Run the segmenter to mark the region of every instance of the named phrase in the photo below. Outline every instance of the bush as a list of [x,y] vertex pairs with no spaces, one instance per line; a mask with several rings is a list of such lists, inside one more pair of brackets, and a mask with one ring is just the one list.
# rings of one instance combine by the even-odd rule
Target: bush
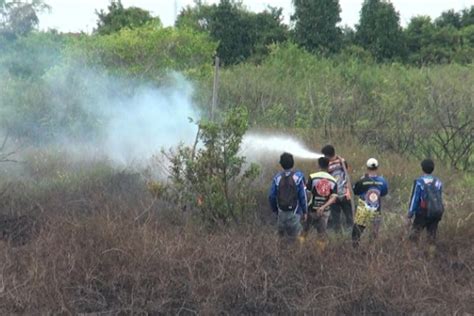
[[123,29],[118,32],[102,36],[87,36],[81,37],[68,48],[68,56],[73,60],[79,60],[87,66],[92,68],[96,66],[105,67],[112,74],[121,76],[125,75],[131,78],[154,81],[172,71],[178,71],[197,78],[212,72],[212,59],[217,46],[206,34],[186,29],[162,28],[150,25],[132,29]]
[[256,208],[256,203],[250,185],[258,173],[258,169],[255,164],[244,170],[245,157],[239,156],[239,149],[242,138],[247,129],[247,111],[240,107],[232,110],[224,116],[222,123],[200,121],[195,148],[181,146],[171,156],[171,181],[179,196],[178,201],[182,208],[189,208],[197,211],[204,223],[213,226],[217,224],[227,224],[231,222],[239,222],[247,218]]

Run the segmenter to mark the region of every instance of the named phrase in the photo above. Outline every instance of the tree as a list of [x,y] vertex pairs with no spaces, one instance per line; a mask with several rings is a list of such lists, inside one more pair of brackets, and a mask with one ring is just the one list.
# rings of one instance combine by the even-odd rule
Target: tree
[[177,19],[176,24],[179,27],[189,27],[206,32],[215,40],[219,43],[216,54],[220,57],[224,64],[235,64],[245,60],[251,55],[254,41],[251,22],[241,4],[230,0],[222,0],[217,4],[210,5],[204,4],[200,1],[196,1],[194,7],[188,7],[181,12]]
[[282,23],[282,9],[271,7],[264,11],[259,13],[250,12],[243,7],[241,3],[229,0],[222,0],[217,4],[210,5],[204,4],[200,1],[196,1],[194,7],[189,6],[182,10],[179,15],[176,22],[176,26],[180,28],[189,27],[203,32],[207,32],[219,45],[217,49],[217,54],[225,64],[236,64],[246,60],[253,55],[257,61],[264,55],[268,54],[268,46],[273,43],[284,42],[288,37],[288,27]]
[[12,1],[0,0],[0,34],[7,38],[12,39],[22,36],[32,31],[39,23],[38,13],[49,8],[42,0],[20,1]]
[[239,6],[240,5],[229,0],[221,0],[215,9],[211,17],[210,26],[210,33],[213,38],[219,41],[219,45],[217,49],[218,56],[227,64],[235,64],[246,60],[252,53],[252,46],[254,40],[251,21]]
[[356,33],[357,41],[360,45],[372,53],[378,61],[392,60],[398,57],[403,57],[404,51],[403,33],[400,24],[399,14],[395,9],[391,2],[384,0],[365,0],[360,13],[360,19],[359,23],[356,27],[357,31]]
[[461,48],[461,36],[459,30],[451,25],[445,27],[437,28],[435,33],[433,39],[431,47],[433,52],[434,58],[433,58],[436,63],[449,63],[453,61],[454,56]]
[[124,8],[124,7],[120,0],[112,0],[108,8],[108,12],[104,11],[105,10],[96,11],[98,18],[96,33],[103,35],[114,33],[126,27],[131,28],[139,27],[153,21],[160,23],[159,18],[153,18],[150,12],[137,7]]
[[356,44],[356,34],[354,29],[349,26],[345,25],[345,26],[341,28],[342,36],[342,47],[347,47]]
[[[435,23],[432,23],[430,18],[426,16],[413,17],[404,33],[409,54],[408,60],[413,63],[420,65],[435,63],[448,63],[455,62],[465,64],[472,63],[474,56],[474,25],[463,27],[459,29],[451,23],[440,24],[440,18],[436,19]],[[446,25],[441,27],[440,25]]]
[[175,26],[179,28],[191,28],[200,31],[209,31],[209,25],[212,17],[216,8],[216,5],[210,5],[202,3],[203,2],[199,0],[195,0],[194,6],[188,6],[182,9],[176,19]]
[[432,62],[432,57],[430,58],[427,48],[431,45],[435,35],[436,30],[429,16],[416,16],[418,17],[413,17],[405,30],[405,36],[409,61],[413,63],[419,64],[424,64]]
[[462,30],[461,28],[461,32],[462,40],[464,45],[469,47],[474,48],[474,24],[471,25],[466,27],[465,26]]
[[462,27],[466,27],[472,25],[474,25],[474,5],[467,9],[467,8],[462,11],[461,18],[461,25]]
[[182,72],[189,76],[194,75],[199,76],[212,71],[211,58],[216,49],[217,44],[211,40],[208,34],[197,32],[191,29],[165,28],[157,28],[153,25],[147,25],[132,29],[127,28],[115,33],[104,36],[86,36],[74,42],[70,47],[68,56],[73,60],[81,60],[89,66],[100,65],[112,73],[121,76],[134,77],[151,80],[156,80],[171,70]]
[[444,27],[451,26],[455,27],[457,29],[461,28],[461,14],[452,10],[447,10],[449,11],[442,12],[441,16],[436,19],[435,21],[435,25],[440,28]]
[[269,47],[271,44],[284,42],[288,39],[289,35],[288,27],[282,23],[283,17],[283,8],[269,7],[262,12],[255,14],[250,13],[249,16],[252,22],[252,26],[255,33],[255,38],[253,46],[253,59],[258,60],[269,54]]
[[338,0],[293,0],[294,10],[291,20],[295,22],[294,35],[296,43],[310,51],[329,52],[334,52],[340,49],[341,44],[342,34],[341,30],[337,25],[341,20],[340,15],[341,9]]
[[0,69],[7,72],[9,76],[31,80],[39,80],[52,67],[58,64],[62,57],[61,52],[65,47],[67,40],[67,35],[51,32],[33,32],[27,35],[20,37],[13,41],[5,41],[5,45],[2,48],[2,54],[0,54]]

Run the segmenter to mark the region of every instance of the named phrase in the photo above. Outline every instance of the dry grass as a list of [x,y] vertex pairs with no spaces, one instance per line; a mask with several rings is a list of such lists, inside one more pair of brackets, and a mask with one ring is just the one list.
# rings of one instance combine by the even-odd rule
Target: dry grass
[[458,222],[451,217],[442,222],[437,252],[433,254],[426,252],[423,247],[412,247],[403,240],[402,228],[394,228],[384,232],[381,239],[374,245],[364,244],[359,251],[354,251],[348,242],[333,241],[324,252],[317,251],[313,240],[308,240],[303,246],[283,247],[269,225],[261,226],[231,227],[210,233],[193,224],[170,225],[169,217],[154,206],[139,222],[134,215],[141,212],[131,203],[116,203],[91,195],[84,197],[96,210],[95,214],[68,211],[66,203],[60,210],[59,201],[43,202],[43,212],[35,217],[41,224],[41,229],[36,238],[21,247],[5,242],[0,244],[0,314],[90,313],[131,314],[191,313],[216,314],[221,312],[235,314],[292,313],[341,314],[395,314],[416,313],[445,315],[473,313],[474,305],[473,259],[474,216]]
[[[303,245],[282,245],[275,233],[266,203],[266,187],[274,170],[270,164],[258,181],[261,206],[256,212],[255,223],[222,228],[208,232],[167,201],[157,199],[147,193],[146,184],[133,174],[100,172],[96,169],[93,175],[70,176],[65,186],[51,181],[39,188],[28,184],[10,185],[0,200],[0,237],[0,314],[70,314],[93,313],[97,315],[136,314],[304,314],[389,314],[468,315],[474,313],[474,227],[472,188],[464,188],[454,180],[456,175],[442,174],[447,190],[448,211],[440,226],[439,237],[436,252],[430,252],[424,243],[417,247],[405,241],[406,232],[399,218],[406,199],[404,188],[418,172],[417,163],[407,163],[403,157],[388,155],[378,159],[389,168],[385,169],[393,190],[386,206],[387,220],[380,239],[374,244],[368,244],[366,238],[358,251],[354,251],[347,239],[334,238],[322,253],[311,238]],[[340,152],[356,166],[363,163],[370,152],[351,156],[352,148]],[[301,163],[302,170],[308,172],[312,165]]]

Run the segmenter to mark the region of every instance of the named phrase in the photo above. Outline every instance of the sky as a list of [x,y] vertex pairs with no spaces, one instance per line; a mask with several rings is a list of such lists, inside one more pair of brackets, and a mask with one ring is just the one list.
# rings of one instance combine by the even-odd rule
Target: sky
[[[45,30],[53,28],[63,32],[91,32],[96,25],[97,17],[94,10],[106,9],[110,0],[45,0],[45,2],[51,6],[51,12],[40,14],[40,29]],[[439,16],[441,12],[451,9],[458,11],[470,7],[474,4],[474,0],[391,0],[395,7],[399,12],[402,26],[405,26],[409,21],[411,17],[419,15],[430,15],[433,19]],[[155,16],[159,16],[162,22],[166,26],[173,25],[176,14],[184,7],[193,4],[193,0],[121,0],[125,7],[134,6],[148,10]],[[269,5],[277,7],[282,7],[285,18],[285,22],[289,24],[289,17],[292,12],[292,0],[243,0],[244,5],[251,10],[259,12],[266,8]],[[340,0],[342,25],[346,25],[353,26],[358,22],[359,14],[363,0]],[[215,3],[219,0],[208,0],[207,3]]]

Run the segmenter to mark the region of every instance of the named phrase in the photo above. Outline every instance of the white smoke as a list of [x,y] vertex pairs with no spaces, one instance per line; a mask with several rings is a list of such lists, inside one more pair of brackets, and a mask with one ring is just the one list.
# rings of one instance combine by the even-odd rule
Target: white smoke
[[[118,166],[145,165],[163,149],[167,150],[181,144],[190,145],[194,143],[198,127],[195,123],[200,119],[200,113],[193,104],[193,87],[191,82],[178,73],[171,73],[159,86],[155,84],[130,80],[110,75],[106,71],[86,69],[69,64],[52,68],[43,78],[48,88],[49,98],[43,101],[49,109],[53,109],[50,119],[56,123],[48,136],[54,136],[45,143],[40,142],[41,146],[49,145],[67,152],[76,160],[86,160],[104,156]],[[249,132],[244,136],[240,152],[250,161],[263,161],[287,151],[300,159],[318,159],[321,155],[308,149],[300,142],[291,137],[259,134],[254,132]],[[62,125],[57,123],[63,121],[69,123]],[[67,118],[75,114],[72,120]],[[0,109],[7,109],[0,105]]]
[[[191,121],[199,120],[199,114],[192,101],[193,90],[192,84],[181,75],[173,72],[167,79],[166,84],[160,87],[145,83],[138,84],[135,82],[110,76],[103,72],[77,69],[65,71],[61,69],[58,76],[50,76],[48,81],[56,95],[61,95],[71,90],[71,76],[75,77],[74,82],[81,91],[77,96],[77,106],[87,114],[84,120],[95,122],[96,133],[85,141],[83,135],[76,135],[80,142],[67,138],[58,137],[58,142],[75,155],[85,159],[92,155],[103,155],[116,164],[121,165],[141,164],[162,150],[177,146],[179,143],[192,144],[197,132],[197,125]],[[79,134],[88,134],[79,128]],[[66,113],[72,109],[62,109]],[[78,122],[79,127],[85,122]]]
[[106,109],[108,120],[106,127],[106,133],[104,141],[104,150],[116,161],[123,163],[140,160],[147,159],[161,150],[177,146],[179,143],[192,144],[197,132],[197,126],[189,120],[197,120],[199,116],[192,104],[192,85],[181,76],[175,76],[179,84],[167,89],[147,88],[141,88],[132,96],[122,104],[126,105]]

